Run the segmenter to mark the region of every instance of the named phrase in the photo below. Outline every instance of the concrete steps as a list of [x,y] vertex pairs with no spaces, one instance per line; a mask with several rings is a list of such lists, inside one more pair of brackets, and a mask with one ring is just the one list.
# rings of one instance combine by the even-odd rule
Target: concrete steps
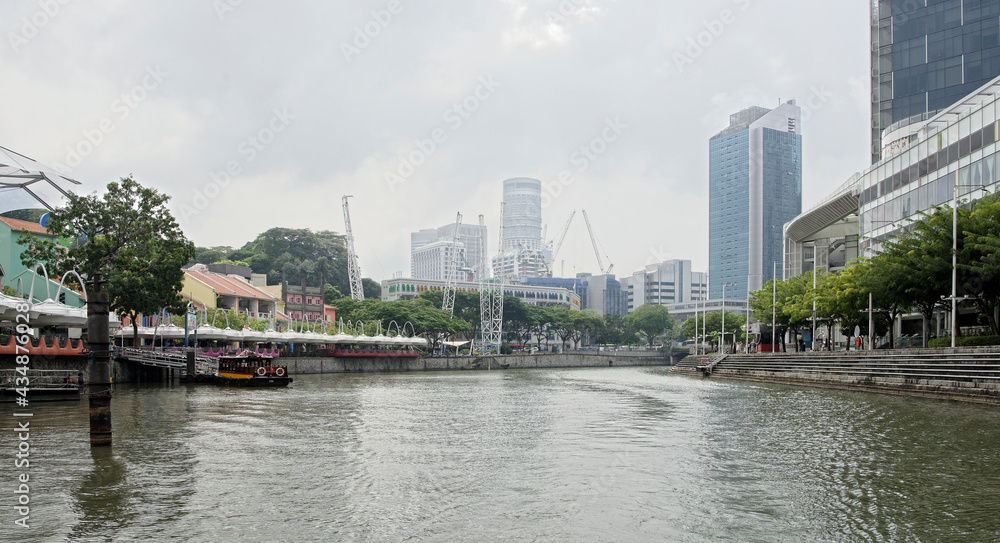
[[988,403],[1000,403],[1000,352],[991,352],[978,349],[968,352],[948,349],[948,352],[900,351],[885,351],[841,353],[765,353],[746,355],[738,354],[730,355],[715,366],[711,375],[716,377],[839,388],[854,389]]

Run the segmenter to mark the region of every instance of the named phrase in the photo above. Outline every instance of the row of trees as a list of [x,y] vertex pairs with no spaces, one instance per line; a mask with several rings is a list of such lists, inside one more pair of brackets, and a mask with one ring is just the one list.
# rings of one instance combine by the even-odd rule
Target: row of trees
[[[506,296],[504,300],[503,327],[509,343],[532,345],[539,350],[548,349],[550,336],[557,338],[562,348],[585,341],[589,343],[621,345],[634,343],[639,339],[652,346],[656,338],[663,337],[669,343],[676,335],[676,323],[664,306],[644,306],[625,317],[614,315],[603,316],[591,310],[576,311],[568,308],[526,305],[516,297]],[[391,320],[399,324],[409,322],[413,324],[415,332],[429,339],[432,350],[445,337],[456,337],[466,340],[474,340],[481,331],[479,293],[457,291],[453,316],[440,309],[443,295],[441,291],[424,291],[414,300],[401,300],[389,302],[368,299],[361,301],[345,298],[333,301],[339,310],[338,315],[346,321],[365,323],[366,331],[380,324],[385,328]]]
[[[774,310],[779,334],[789,330],[793,335],[812,324],[814,301],[816,325],[825,327],[829,338],[836,327],[847,337],[853,336],[856,326],[864,337],[869,334],[869,297],[873,306],[874,336],[879,337],[888,334],[890,348],[895,345],[891,324],[901,315],[913,312],[923,315],[923,346],[927,346],[933,314],[940,310],[950,311],[952,287],[952,257],[956,260],[957,295],[964,305],[975,309],[978,323],[989,327],[993,335],[1000,335],[997,312],[1000,302],[1000,209],[1000,196],[993,194],[958,208],[956,223],[954,209],[948,206],[938,206],[923,214],[899,237],[886,243],[877,257],[854,260],[844,271],[837,273],[820,273],[814,278],[812,272],[788,279],[769,282],[761,290],[751,293],[750,305],[755,319],[770,324]],[[952,236],[957,225],[958,236]]]

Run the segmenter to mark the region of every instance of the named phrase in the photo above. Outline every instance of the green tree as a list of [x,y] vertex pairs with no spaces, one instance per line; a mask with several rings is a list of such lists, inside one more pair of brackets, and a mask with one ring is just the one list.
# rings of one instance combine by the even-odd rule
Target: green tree
[[343,293],[336,287],[328,283],[325,283],[323,291],[323,295],[324,303],[330,305],[334,305],[334,301],[344,297]]
[[[283,279],[293,284],[300,284],[303,277],[307,278],[307,286],[321,286],[328,283],[336,287],[342,292],[350,292],[347,270],[347,254],[344,236],[331,231],[314,232],[308,229],[277,228],[267,230],[240,248],[229,253],[228,259],[246,261],[256,273],[265,273],[269,284],[279,284]],[[375,296],[369,296],[366,290],[366,298]]]
[[362,289],[366,299],[381,299],[381,287],[379,283],[369,278],[362,278]]
[[626,344],[628,339],[623,315],[618,315],[608,314],[603,317],[603,324],[598,331],[597,342],[601,344],[616,345]]
[[231,247],[225,246],[216,246],[214,247],[196,247],[195,255],[188,264],[192,264],[199,263],[208,265],[222,262],[228,260],[230,254],[235,250]]
[[887,318],[889,325],[887,329],[889,344],[889,348],[894,348],[894,334],[893,325],[902,313],[909,310],[909,304],[910,298],[906,292],[909,287],[908,278],[909,271],[906,267],[897,265],[889,259],[875,257],[869,260],[868,272],[861,277],[861,287],[866,291],[872,293],[874,306]]
[[91,279],[99,274],[107,281],[105,289],[108,293],[112,311],[133,320],[133,331],[137,335],[137,316],[154,314],[163,309],[180,313],[185,307],[179,295],[184,274],[181,267],[195,256],[195,247],[185,237],[167,207],[168,197],[151,188],[145,188],[129,176],[118,181],[109,183],[103,196],[96,193],[86,196],[70,194],[67,206],[51,211],[49,229],[56,237],[76,240],[68,250],[51,241],[23,237],[18,241],[31,244],[22,255],[22,262],[29,267],[40,261],[60,273],[73,269]]
[[1000,335],[1000,324],[996,318],[997,310],[1000,305],[1000,193],[995,193],[986,196],[976,202],[968,214],[963,214],[966,220],[960,224],[964,242],[963,250],[959,255],[959,269],[964,271],[960,295],[971,296],[971,300],[990,327],[994,335]]
[[652,346],[654,339],[658,336],[666,334],[669,331],[673,331],[676,326],[676,322],[665,306],[653,304],[644,304],[625,317],[624,322],[630,327],[637,331],[646,341],[648,346]]

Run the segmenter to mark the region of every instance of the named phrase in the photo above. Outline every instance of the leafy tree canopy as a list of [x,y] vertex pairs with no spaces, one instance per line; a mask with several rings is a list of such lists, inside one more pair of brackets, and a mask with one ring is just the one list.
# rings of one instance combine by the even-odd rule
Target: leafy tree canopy
[[109,182],[103,195],[93,194],[86,196],[71,194],[67,205],[51,212],[48,230],[58,238],[74,240],[68,249],[50,240],[23,235],[18,241],[28,247],[22,254],[22,263],[29,267],[40,261],[51,271],[61,274],[72,269],[89,278],[99,274],[107,281],[104,290],[108,291],[112,312],[133,318],[141,314],[154,314],[164,308],[176,312],[182,311],[184,306],[179,295],[183,277],[182,266],[195,255],[195,247],[185,237],[166,205],[169,197],[151,188],[144,187],[130,177],[126,177],[117,182]]

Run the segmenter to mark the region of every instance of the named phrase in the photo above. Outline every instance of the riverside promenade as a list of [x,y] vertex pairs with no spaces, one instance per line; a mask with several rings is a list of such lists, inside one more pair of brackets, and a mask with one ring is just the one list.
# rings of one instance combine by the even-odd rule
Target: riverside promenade
[[679,362],[670,372],[713,378],[732,379],[874,392],[1000,405],[1000,347],[980,347],[972,348],[909,349],[871,351],[737,354],[705,356],[690,355]]

